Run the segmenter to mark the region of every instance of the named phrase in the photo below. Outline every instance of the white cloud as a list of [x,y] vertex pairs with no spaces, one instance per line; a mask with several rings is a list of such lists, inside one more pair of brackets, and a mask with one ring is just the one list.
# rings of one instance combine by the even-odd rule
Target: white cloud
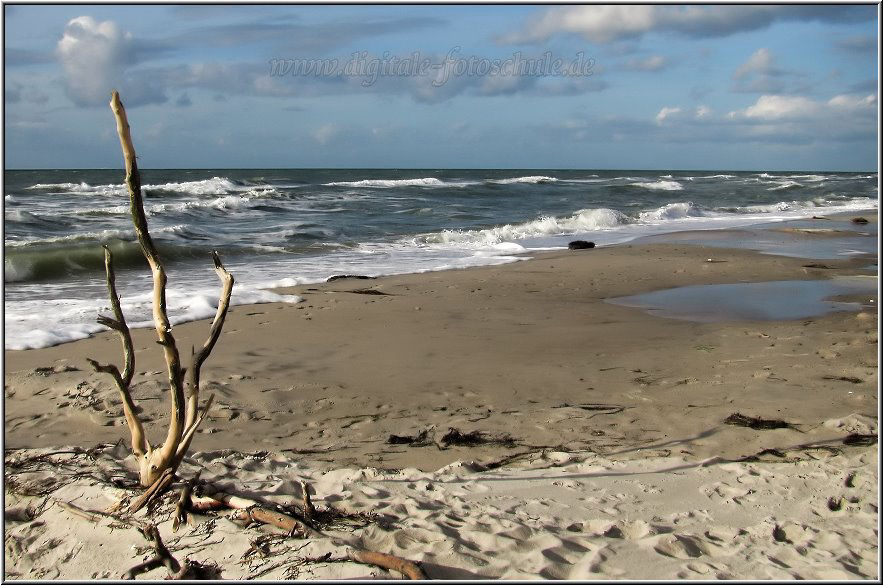
[[625,63],[625,68],[627,69],[637,71],[658,71],[664,68],[668,65],[668,61],[664,56],[658,55],[654,55],[643,59],[632,59]]
[[759,97],[756,103],[742,110],[732,111],[727,115],[732,119],[743,118],[766,121],[806,118],[817,114],[821,106],[816,102],[808,98],[800,96],[764,95]]
[[655,117],[656,123],[661,125],[665,120],[682,112],[682,109],[679,107],[663,107]]
[[79,16],[69,21],[56,47],[56,54],[63,67],[65,84],[68,96],[78,105],[87,106],[103,104],[109,100],[110,93],[114,88],[121,91],[128,105],[166,101],[163,92],[148,80],[127,75],[126,68],[135,62],[136,47],[131,34],[124,31],[113,21],[98,22],[90,16]]
[[522,31],[503,36],[500,40],[505,43],[542,42],[557,34],[564,33],[578,34],[593,43],[607,43],[628,38],[635,38],[651,32],[673,32],[693,38],[723,37],[740,32],[763,29],[778,21],[807,21],[844,22],[873,21],[877,12],[874,7],[849,6],[749,5],[676,6],[672,5],[588,5],[550,8],[528,21]]
[[763,95],[752,105],[740,110],[732,111],[728,114],[728,118],[762,122],[777,121],[786,121],[816,119],[820,120],[846,116],[852,118],[859,116],[876,116],[877,95],[873,94],[867,95],[841,94],[831,98],[827,102],[817,101],[801,96]]
[[57,45],[57,54],[64,68],[66,84],[69,96],[82,106],[107,101],[111,90],[121,82],[126,64],[129,60],[129,48],[131,41],[131,34],[122,32],[114,21],[98,22],[90,16],[80,16],[69,21],[62,36]]
[[841,94],[830,99],[827,103],[830,106],[841,109],[853,109],[851,110],[861,109],[874,108],[877,101],[877,96],[872,94],[865,96],[859,96],[847,94]]
[[529,23],[525,31],[503,38],[504,42],[543,41],[558,33],[576,33],[593,42],[606,43],[619,39],[642,34],[653,27],[657,19],[657,6],[621,5],[594,5],[592,6],[575,6],[549,9],[537,19]]
[[711,115],[712,111],[710,108],[704,105],[699,105],[695,110],[695,119],[703,119],[707,118]]
[[760,48],[751,55],[748,60],[738,67],[733,75],[733,79],[741,79],[752,74],[768,74],[774,72],[773,57],[768,48]]

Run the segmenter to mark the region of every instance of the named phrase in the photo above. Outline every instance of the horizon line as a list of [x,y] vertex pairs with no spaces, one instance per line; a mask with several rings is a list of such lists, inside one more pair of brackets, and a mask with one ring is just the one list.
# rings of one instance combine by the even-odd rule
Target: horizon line
[[[597,171],[605,172],[620,171],[647,171],[708,172],[715,171],[738,172],[813,172],[836,173],[878,173],[877,169],[848,170],[826,169],[775,169],[745,168],[741,169],[723,168],[631,168],[627,167],[607,168],[565,168],[543,167],[387,167],[268,167],[261,166],[249,167],[237,167],[209,166],[207,167],[139,167],[139,171],[200,170],[290,170],[304,171],[311,170],[355,170],[378,171],[409,171],[424,170],[447,171],[451,170],[466,171]],[[124,170],[123,167],[36,167],[26,168],[4,168],[4,172],[11,171],[99,171]]]

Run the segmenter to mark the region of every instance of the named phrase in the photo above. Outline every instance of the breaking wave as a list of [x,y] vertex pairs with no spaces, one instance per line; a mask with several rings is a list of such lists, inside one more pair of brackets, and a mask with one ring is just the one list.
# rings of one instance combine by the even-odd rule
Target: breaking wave
[[519,183],[534,184],[538,184],[553,183],[558,181],[557,178],[546,176],[523,176],[518,177],[499,179],[487,179],[485,182],[495,184],[515,184]]
[[413,242],[419,245],[449,245],[468,248],[493,246],[505,242],[533,237],[566,234],[612,228],[628,222],[628,216],[618,211],[604,208],[582,210],[569,217],[559,217],[545,216],[532,221],[516,224],[511,224],[480,230],[449,230],[418,236]]
[[683,185],[677,181],[671,180],[660,180],[653,182],[634,182],[628,185],[638,187],[654,190],[673,191],[683,190]]
[[701,217],[706,215],[700,208],[692,202],[673,202],[656,209],[640,212],[638,216],[639,220],[645,222],[656,222],[669,220],[682,219],[690,217]]
[[416,187],[466,186],[469,183],[448,183],[432,177],[427,178],[405,179],[394,179],[390,180],[378,179],[368,179],[356,181],[347,181],[324,183],[325,186],[363,187],[374,188]]
[[[179,182],[171,182],[159,184],[142,184],[142,189],[146,191],[158,191],[184,193],[195,195],[216,195],[258,190],[273,190],[268,186],[237,183],[225,177],[213,177],[213,178],[195,181]],[[109,184],[91,185],[85,182],[75,183],[39,183],[26,188],[30,190],[39,190],[51,192],[95,194],[102,195],[126,195],[126,188],[124,184]]]

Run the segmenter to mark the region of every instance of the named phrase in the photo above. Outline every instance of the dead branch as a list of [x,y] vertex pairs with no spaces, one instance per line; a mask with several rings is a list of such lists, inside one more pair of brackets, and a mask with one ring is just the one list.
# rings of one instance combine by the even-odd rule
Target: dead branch
[[311,500],[309,492],[309,485],[303,481],[301,482],[302,490],[302,499],[303,513],[306,520],[311,521],[316,515],[316,510]]
[[[151,269],[153,278],[153,319],[159,343],[162,347],[167,366],[171,404],[170,418],[165,440],[159,448],[153,449],[147,441],[142,422],[138,417],[130,391],[134,368],[134,353],[131,336],[122,311],[116,287],[111,251],[105,245],[105,263],[108,292],[114,317],[100,316],[98,322],[116,331],[121,337],[125,362],[122,374],[115,365],[103,365],[94,360],[88,360],[95,370],[112,376],[122,398],[124,413],[132,438],[132,449],[139,463],[140,482],[143,488],[160,485],[159,493],[168,486],[170,479],[163,479],[166,471],[171,470],[172,476],[186,454],[197,428],[206,416],[213,400],[211,396],[203,409],[199,409],[200,368],[212,351],[220,335],[229,305],[234,281],[233,277],[224,267],[216,250],[212,252],[215,270],[221,281],[221,291],[217,310],[208,338],[199,352],[194,352],[189,370],[181,365],[181,361],[166,309],[166,272],[149,232],[146,215],[144,211],[140,175],[125,109],[118,93],[113,91],[110,104],[115,119],[126,170],[125,182],[130,200],[130,214],[140,248]],[[185,375],[187,375],[185,404]],[[146,501],[139,501],[142,507]]]
[[214,510],[227,507],[224,503],[209,497],[195,497],[191,496],[191,498],[189,510],[193,512],[202,512],[210,510]]
[[218,306],[215,317],[212,323],[209,336],[200,350],[192,356],[191,365],[188,372],[187,388],[187,405],[185,421],[185,427],[190,427],[195,420],[197,409],[197,402],[201,368],[203,364],[210,354],[221,333],[227,312],[234,282],[234,278],[224,267],[217,252],[213,250],[212,255],[216,273],[221,281],[221,289]]
[[168,569],[170,575],[175,576],[181,569],[181,565],[171,554],[163,542],[156,526],[152,524],[149,524],[140,529],[143,535],[149,542],[153,543],[155,554],[153,558],[130,569],[120,577],[123,579],[133,579],[140,574],[163,565]]
[[169,576],[168,579],[173,580],[215,580],[220,579],[220,571],[217,565],[206,565],[186,558],[179,571],[173,575]]
[[174,479],[175,471],[170,468],[166,468],[162,473],[148,489],[131,503],[128,509],[128,513],[134,513],[160,496],[171,484]]
[[188,513],[192,504],[192,493],[194,485],[199,481],[201,469],[192,479],[186,482],[182,489],[180,497],[178,501],[173,519],[173,532],[177,532],[178,528],[183,524],[193,522],[189,516]]
[[113,514],[105,512],[92,510],[87,510],[79,507],[71,503],[60,500],[52,499],[55,503],[68,512],[97,524],[105,520],[112,522],[116,522],[134,527],[140,529],[144,528],[145,525],[139,521],[132,518],[122,518]]
[[389,570],[393,570],[402,574],[412,580],[427,580],[428,578],[420,567],[414,562],[389,554],[371,551],[351,549],[348,553],[348,558],[356,562],[373,565]]
[[163,347],[166,360],[172,401],[171,418],[166,440],[152,459],[157,459],[151,467],[155,467],[154,473],[149,473],[149,483],[170,464],[176,452],[184,430],[184,397],[183,380],[179,354],[167,315],[165,290],[167,278],[163,264],[149,233],[147,221],[143,206],[140,175],[138,170],[135,151],[125,110],[117,92],[113,91],[110,105],[115,117],[126,169],[126,183],[130,200],[130,212],[139,244],[145,257],[150,265],[153,276],[153,316],[159,344]]
[[233,515],[232,519],[239,523],[246,525],[253,523],[269,524],[285,531],[290,535],[301,533],[305,537],[312,533],[312,529],[302,522],[289,515],[277,512],[258,506],[254,506],[241,509],[236,509]]
[[201,487],[205,495],[225,505],[238,511],[234,516],[233,520],[254,522],[273,525],[282,529],[291,534],[299,533],[306,537],[319,534],[303,520],[267,508],[259,502],[225,492],[214,486],[204,484]]
[[106,280],[110,301],[114,314],[114,319],[99,315],[98,322],[116,331],[120,336],[124,350],[124,370],[122,375],[116,366],[110,365],[102,365],[91,359],[86,358],[96,372],[109,373],[114,379],[121,396],[124,413],[131,435],[132,449],[137,458],[141,458],[151,450],[147,441],[142,422],[137,415],[135,406],[129,390],[134,371],[134,350],[131,335],[121,308],[120,300],[116,289],[112,253],[107,245],[104,245],[105,259]]

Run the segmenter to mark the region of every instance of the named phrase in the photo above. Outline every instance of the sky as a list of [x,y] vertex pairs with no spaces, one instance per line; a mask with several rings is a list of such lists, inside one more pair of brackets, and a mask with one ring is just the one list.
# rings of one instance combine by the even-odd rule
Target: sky
[[122,94],[141,168],[517,168],[877,171],[878,154],[878,5],[508,5],[5,5],[4,10],[4,168],[118,168],[122,161],[109,101],[112,88]]

